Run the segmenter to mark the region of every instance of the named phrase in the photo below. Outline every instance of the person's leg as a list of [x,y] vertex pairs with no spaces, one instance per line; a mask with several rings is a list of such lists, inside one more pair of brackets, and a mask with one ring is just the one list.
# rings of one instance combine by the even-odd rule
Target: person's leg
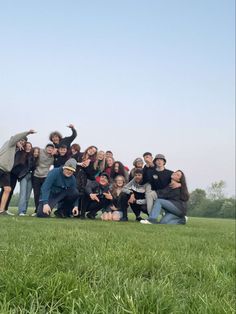
[[87,207],[88,212],[87,214],[87,218],[91,219],[95,219],[96,215],[97,212],[103,208],[100,203],[99,203],[96,201],[91,200],[88,204],[88,209]]
[[26,202],[27,186],[27,180],[25,176],[20,182],[20,190],[19,197],[18,210],[18,214],[25,214],[26,210]]
[[120,210],[123,214],[123,217],[121,218],[123,221],[127,221],[128,219],[127,211],[128,207],[128,201],[130,197],[131,196],[127,194],[122,192],[119,196],[118,201],[118,206],[119,212]]
[[151,190],[151,191],[145,193],[145,197],[147,202],[147,209],[148,213],[150,213],[154,205],[154,203],[157,198],[157,193],[155,191]]
[[11,191],[11,186],[4,186],[2,189],[1,203],[0,206],[0,213],[5,211],[7,202]]
[[39,178],[34,176],[33,179],[33,188],[34,196],[35,208],[35,212],[37,212],[37,209],[39,205],[39,201],[40,197],[41,186],[43,185],[45,178]]
[[27,182],[26,197],[26,202],[25,213],[27,212],[29,200],[32,192],[32,177],[30,173],[29,176],[27,174],[28,178],[27,176]]
[[182,217],[183,215],[182,211],[170,201],[168,200],[163,199],[159,199],[161,206],[165,211],[166,212],[170,213],[177,216]]
[[112,220],[115,221],[119,221],[122,217],[123,213],[122,215],[122,212],[118,211],[114,211],[113,213],[112,211]]
[[142,220],[141,215],[140,217],[141,209],[141,205],[135,204],[130,204],[130,206],[136,217],[137,222],[138,221]]
[[78,190],[73,188],[70,188],[65,191],[65,196],[62,200],[62,206],[64,209],[64,214],[66,217],[70,217],[73,215],[72,212],[75,203],[78,204],[79,202],[79,194]]
[[[66,192],[64,191],[61,192],[56,194],[52,194],[52,192],[49,197],[48,204],[52,211],[55,206],[65,198]],[[46,218],[46,217],[50,217],[50,215],[44,214],[43,209],[43,202],[39,202],[39,205],[37,209],[37,217]]]
[[160,224],[185,224],[185,219],[184,217],[180,217],[168,212],[166,212],[166,213],[163,217],[160,222]]
[[5,207],[5,211],[8,211],[11,199],[12,199],[13,193],[17,183],[17,176],[15,176],[15,175],[11,173],[10,176],[10,184],[11,190],[7,199]]
[[160,203],[160,199],[157,199],[155,202],[153,207],[149,215],[148,221],[149,220],[151,222],[156,222],[157,219],[161,212],[162,206],[161,201]]

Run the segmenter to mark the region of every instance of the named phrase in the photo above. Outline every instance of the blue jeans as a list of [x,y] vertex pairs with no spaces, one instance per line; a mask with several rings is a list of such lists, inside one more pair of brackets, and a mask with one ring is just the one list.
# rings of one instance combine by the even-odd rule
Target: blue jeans
[[26,213],[28,206],[28,204],[32,189],[32,186],[31,173],[28,173],[20,182],[20,191],[19,198],[18,211],[19,215],[21,213]]
[[181,224],[186,220],[183,218],[183,214],[182,211],[175,206],[171,201],[163,199],[157,199],[154,204],[153,208],[149,216],[149,220],[153,222],[157,219],[161,212],[162,207],[163,208],[165,212],[165,216],[161,219],[160,223],[165,224]]

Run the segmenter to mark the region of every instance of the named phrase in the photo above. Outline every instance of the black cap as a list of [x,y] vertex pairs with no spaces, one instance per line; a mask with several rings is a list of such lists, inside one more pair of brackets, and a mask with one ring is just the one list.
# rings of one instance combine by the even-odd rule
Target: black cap
[[106,172],[102,172],[100,175],[100,177],[103,176],[107,178],[108,182],[110,181],[110,177],[109,176]]

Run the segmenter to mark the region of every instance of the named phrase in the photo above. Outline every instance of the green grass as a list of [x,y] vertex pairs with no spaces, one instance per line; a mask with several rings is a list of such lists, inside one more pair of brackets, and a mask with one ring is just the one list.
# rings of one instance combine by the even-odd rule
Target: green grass
[[203,313],[234,313],[235,297],[235,223],[231,220],[190,218],[189,223],[185,226],[143,225],[135,222],[119,223],[70,219],[42,219],[27,217],[8,217],[2,216],[0,220],[1,239],[0,244],[0,313],[85,313],[92,314],[132,313],[139,314],[164,313],[168,314]]

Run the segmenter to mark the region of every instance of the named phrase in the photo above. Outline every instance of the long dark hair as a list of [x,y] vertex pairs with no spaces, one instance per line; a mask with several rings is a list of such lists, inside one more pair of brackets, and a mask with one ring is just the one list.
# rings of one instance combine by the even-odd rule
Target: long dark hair
[[[88,159],[89,159],[94,162],[96,160],[97,152],[97,147],[93,145],[89,146],[84,152],[82,157],[82,161],[84,161]],[[96,153],[95,151],[94,155],[90,156],[88,156],[88,150],[92,148],[95,148],[96,149]]]
[[190,200],[189,199],[189,194],[186,181],[186,178],[184,174],[181,170],[176,170],[180,172],[181,172],[182,175],[180,179],[181,187],[181,193],[180,198],[181,196],[181,200],[186,201]]
[[[112,166],[111,168],[111,172],[110,176],[112,179],[116,179],[114,178],[118,175],[123,175],[121,176],[125,177],[125,168],[123,164],[119,161],[115,161]],[[115,172],[115,165],[117,164],[119,165],[119,169],[118,172]]]

